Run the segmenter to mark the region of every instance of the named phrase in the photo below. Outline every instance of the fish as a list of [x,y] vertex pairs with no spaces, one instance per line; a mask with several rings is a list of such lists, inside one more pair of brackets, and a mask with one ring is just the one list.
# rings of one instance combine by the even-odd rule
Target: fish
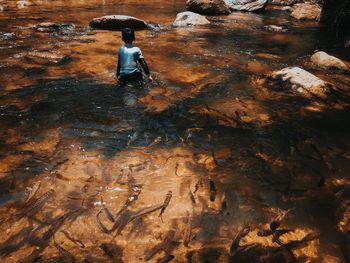
[[173,255],[166,255],[166,256],[161,258],[157,260],[157,263],[166,263],[171,261],[176,257]]
[[49,198],[51,198],[55,191],[56,190],[52,189],[45,193],[36,200],[31,203],[21,214],[20,212],[20,216],[23,216],[33,212],[34,211],[44,204]]
[[194,196],[191,190],[189,192],[189,196],[193,204],[196,204],[196,201]]
[[96,218],[97,224],[99,228],[102,232],[107,234],[110,233],[110,230],[107,229],[101,221],[100,219],[100,215],[102,212],[102,210],[101,210],[96,214]]
[[214,202],[216,197],[216,189],[214,181],[210,180],[209,182],[210,186],[210,197],[209,197],[211,202]]
[[227,203],[226,197],[226,193],[224,192],[222,196],[221,203],[221,208],[222,210],[226,210],[228,206]]
[[172,196],[172,191],[168,191],[167,195],[166,196],[162,207],[160,212],[159,216],[160,218],[169,204],[171,200]]
[[25,201],[25,203],[28,203],[35,195],[40,187],[41,183],[41,181],[39,181],[35,183],[33,187],[29,189],[28,195]]
[[153,258],[152,257],[160,251],[165,250],[168,245],[173,241],[176,231],[174,230],[170,230],[167,234],[166,239],[165,237],[164,241],[159,244],[155,245],[146,255],[144,259],[146,261],[148,261]]

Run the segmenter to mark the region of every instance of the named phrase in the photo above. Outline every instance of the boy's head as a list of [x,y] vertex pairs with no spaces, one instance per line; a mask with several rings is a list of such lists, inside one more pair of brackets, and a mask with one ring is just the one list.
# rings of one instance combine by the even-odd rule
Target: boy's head
[[133,29],[129,28],[124,28],[122,31],[122,40],[126,43],[132,43],[135,39],[135,33]]

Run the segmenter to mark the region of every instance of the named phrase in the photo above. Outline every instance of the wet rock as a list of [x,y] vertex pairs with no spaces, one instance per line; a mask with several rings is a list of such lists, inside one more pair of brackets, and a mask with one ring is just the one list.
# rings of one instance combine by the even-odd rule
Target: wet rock
[[181,27],[192,26],[205,25],[210,24],[210,21],[204,16],[192,12],[186,11],[188,12],[182,12],[178,14],[173,24],[174,27]]
[[229,8],[224,1],[225,0],[187,0],[186,5],[186,9],[193,12],[206,15],[226,15],[231,13],[229,9]]
[[272,25],[266,25],[268,26],[264,26],[264,29],[268,31],[277,32],[285,32],[288,30],[280,26]]
[[230,10],[243,11],[260,11],[264,10],[267,5],[268,1],[269,0],[224,0],[227,5],[229,6]]
[[0,32],[0,40],[7,40],[13,38],[14,34],[15,33]]
[[323,97],[329,92],[329,88],[330,84],[322,80],[316,76],[298,67],[288,67],[281,70],[273,72],[269,77],[267,81],[274,85],[276,84],[282,89],[288,88],[295,92],[301,93],[303,95],[307,96],[314,95]]
[[94,28],[101,29],[108,29],[121,30],[127,27],[132,27],[130,28],[138,29],[147,28],[147,23],[144,21],[137,18],[131,16],[119,15],[108,15],[110,16],[105,16],[97,18],[95,18],[90,22],[90,26]]
[[26,57],[26,59],[35,64],[44,65],[61,65],[70,61],[70,57],[69,56],[61,55],[62,54],[46,51],[38,51],[36,52],[30,52]]
[[298,4],[294,4],[292,9],[291,16],[297,19],[302,20],[317,20],[320,18],[321,10],[320,6],[316,4],[306,3],[302,3]]
[[337,69],[346,71],[347,69],[347,67],[345,63],[341,60],[322,51],[318,51],[320,52],[317,52],[311,56],[311,62],[316,66],[321,68],[330,69]]
[[299,0],[272,0],[271,3],[271,4],[283,6],[290,6],[295,4],[301,1]]
[[55,32],[66,33],[71,32],[75,30],[75,25],[72,23],[62,23],[62,24],[50,22],[45,22],[38,24],[34,27],[36,31],[41,32],[46,32],[50,33]]

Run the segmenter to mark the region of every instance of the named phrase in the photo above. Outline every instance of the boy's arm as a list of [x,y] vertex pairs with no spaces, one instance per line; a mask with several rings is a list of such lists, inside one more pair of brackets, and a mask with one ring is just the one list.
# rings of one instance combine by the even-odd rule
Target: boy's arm
[[144,71],[147,76],[150,74],[148,66],[145,60],[143,59],[145,58],[139,58],[138,61]]

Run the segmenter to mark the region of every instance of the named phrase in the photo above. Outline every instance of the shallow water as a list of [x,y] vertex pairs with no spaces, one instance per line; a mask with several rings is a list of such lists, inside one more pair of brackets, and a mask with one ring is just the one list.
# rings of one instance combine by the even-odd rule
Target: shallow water
[[[174,262],[287,262],[290,253],[301,262],[346,262],[350,251],[347,234],[349,227],[349,98],[350,75],[312,69],[307,60],[316,48],[325,50],[349,62],[348,50],[340,48],[328,38],[327,30],[312,22],[302,22],[291,19],[287,13],[269,8],[264,14],[236,13],[223,17],[210,17],[211,26],[192,28],[172,28],[171,24],[178,12],[184,10],[184,1],[92,1],[6,1],[0,14],[0,134],[0,211],[2,240],[0,255],[6,262],[31,261],[68,262],[73,255],[78,262],[143,262],[150,257],[153,262],[169,253],[175,256]],[[117,48],[121,45],[120,32],[89,29],[88,24],[92,18],[108,14],[123,14],[136,16],[148,22],[160,25],[160,29],[138,31],[136,45],[141,48],[155,78],[155,82],[124,87],[117,86],[115,77]],[[261,79],[272,70],[299,65],[320,77],[335,84],[344,96],[326,100],[310,99],[285,91],[271,90],[262,85]],[[37,32],[32,26],[42,22],[75,23],[75,30],[53,33]],[[268,230],[273,219],[291,209],[282,221],[280,229],[289,229],[276,241],[273,235],[259,236],[261,230]],[[230,246],[238,231],[248,225],[251,231],[239,241],[240,252],[229,255]],[[170,190],[172,197],[162,216],[158,217],[160,211],[147,213],[149,208],[161,206]],[[267,31],[264,25],[282,25],[288,32],[279,33]],[[98,218],[113,233],[105,234],[98,223]],[[110,222],[104,207],[109,209],[118,224]],[[40,180],[39,190],[31,189]],[[33,197],[26,202],[26,198],[31,192]]]

